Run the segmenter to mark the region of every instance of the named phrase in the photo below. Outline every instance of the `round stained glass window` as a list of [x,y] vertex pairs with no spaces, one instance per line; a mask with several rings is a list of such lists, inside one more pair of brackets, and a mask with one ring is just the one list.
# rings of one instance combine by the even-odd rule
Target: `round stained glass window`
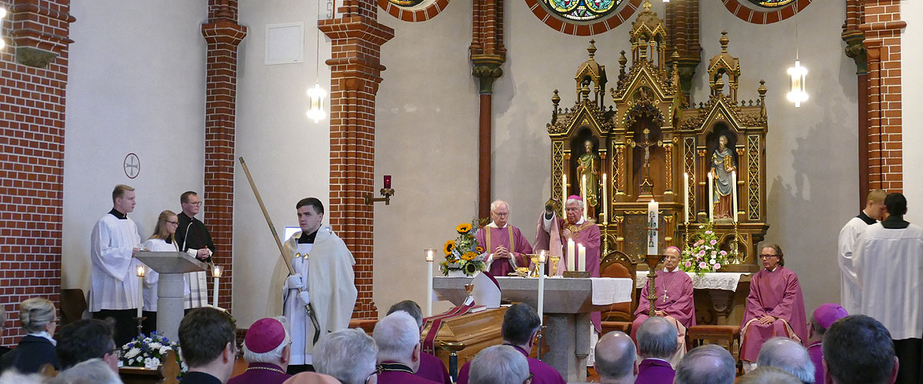
[[593,21],[605,17],[610,13],[615,10],[622,0],[541,0],[547,8],[559,16],[565,19],[575,21]]
[[752,4],[768,8],[776,8],[786,6],[795,2],[797,0],[749,0]]

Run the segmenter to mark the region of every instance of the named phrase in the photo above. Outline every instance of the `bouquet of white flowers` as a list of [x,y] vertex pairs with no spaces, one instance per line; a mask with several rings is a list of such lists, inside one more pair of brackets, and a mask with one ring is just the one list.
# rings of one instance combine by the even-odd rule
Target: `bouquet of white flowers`
[[120,349],[119,367],[142,367],[150,369],[155,369],[159,367],[169,351],[175,351],[175,359],[181,368],[181,372],[187,372],[187,368],[180,358],[180,348],[178,343],[171,341],[163,335],[159,334],[155,331],[150,336],[140,335],[124,345]]

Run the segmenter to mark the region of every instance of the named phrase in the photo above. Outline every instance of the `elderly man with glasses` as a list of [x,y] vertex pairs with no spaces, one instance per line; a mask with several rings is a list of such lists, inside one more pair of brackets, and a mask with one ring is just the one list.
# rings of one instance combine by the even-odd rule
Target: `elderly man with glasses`
[[486,258],[490,274],[497,276],[506,276],[509,272],[513,272],[518,267],[528,267],[530,262],[527,255],[533,252],[532,246],[521,233],[520,229],[509,224],[510,207],[505,201],[497,200],[490,204],[490,216],[493,221],[477,231],[476,238],[478,245],[487,256]]
[[[689,275],[678,268],[681,253],[679,248],[670,245],[663,253],[663,269],[657,272],[658,276],[654,281],[656,298],[654,302],[655,315],[664,318],[677,328],[678,348],[669,360],[670,364],[675,367],[685,354],[685,334],[688,327],[695,325],[695,312],[693,296],[694,290],[693,283]],[[649,284],[645,284],[639,297],[639,303],[632,326],[631,337],[637,342],[637,334],[642,325],[649,317],[650,303],[649,298]]]

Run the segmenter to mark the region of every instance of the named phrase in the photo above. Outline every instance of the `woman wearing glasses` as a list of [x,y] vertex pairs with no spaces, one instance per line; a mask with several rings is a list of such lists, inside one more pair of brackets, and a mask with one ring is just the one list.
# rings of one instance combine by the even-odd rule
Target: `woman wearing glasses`
[[762,245],[759,257],[764,268],[752,276],[750,284],[750,291],[747,299],[746,310],[742,320],[740,359],[744,361],[745,372],[756,361],[761,347],[765,341],[773,337],[787,337],[803,343],[807,336],[806,317],[802,292],[797,274],[784,267],[784,256],[780,246],[773,244]]
[[[160,213],[157,223],[151,236],[143,245],[145,250],[155,252],[177,252],[179,248],[175,240],[174,236],[178,226],[178,218],[176,214],[168,209]],[[143,324],[143,332],[148,335],[156,329],[156,315],[157,307],[159,274],[145,266],[144,289],[143,295],[144,301],[143,311],[146,318]]]

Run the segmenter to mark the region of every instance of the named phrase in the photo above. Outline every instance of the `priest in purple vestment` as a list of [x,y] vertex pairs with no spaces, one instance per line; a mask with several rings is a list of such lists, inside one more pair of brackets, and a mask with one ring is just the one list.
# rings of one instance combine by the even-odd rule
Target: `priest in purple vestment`
[[780,246],[773,244],[768,244],[761,247],[760,258],[764,269],[752,275],[745,313],[742,320],[740,359],[750,363],[755,362],[763,343],[773,337],[787,337],[803,343],[807,338],[806,317],[802,292],[797,275],[784,267],[784,256]]
[[674,356],[679,346],[675,323],[664,318],[655,316],[648,319],[641,324],[637,332],[637,344],[642,360],[639,366],[639,371],[635,383],[640,384],[673,384],[675,372],[669,360]]
[[243,345],[243,359],[249,363],[245,372],[230,379],[227,384],[281,384],[291,377],[286,372],[290,357],[291,349],[290,336],[287,326],[287,319],[283,316],[273,318],[265,318],[258,320],[251,325],[246,334]]
[[[518,303],[511,306],[504,315],[501,332],[504,345],[511,346],[527,357],[529,370],[533,377],[532,384],[566,384],[565,380],[557,370],[540,360],[529,357],[541,326],[541,322],[537,314],[528,304]],[[458,376],[458,384],[467,384],[468,382],[471,362],[467,362],[461,369]]]
[[[678,268],[680,257],[680,249],[674,246],[670,246],[663,252],[663,269],[657,272],[657,276],[654,281],[656,299],[654,303],[655,315],[665,318],[676,326],[679,346],[676,350],[676,354],[667,359],[675,366],[685,354],[685,334],[688,327],[695,325],[695,311],[693,297],[693,283],[689,275]],[[649,295],[649,284],[644,284],[639,299],[639,305],[635,312],[635,319],[632,325],[632,339],[637,340],[637,333],[644,321],[648,319],[650,306]]]
[[476,240],[478,244],[484,251],[486,261],[489,266],[488,271],[495,276],[505,276],[509,273],[515,271],[517,267],[528,267],[531,260],[528,255],[532,253],[532,247],[522,234],[520,229],[508,224],[510,209],[508,204],[501,200],[496,200],[490,204],[490,214],[492,222],[479,229],[476,235]]
[[[546,205],[546,209],[539,221],[536,236],[535,249],[543,249],[550,250],[552,254],[566,246],[568,239],[572,239],[578,244],[582,244],[586,249],[586,260],[576,260],[581,265],[585,265],[585,270],[593,277],[599,277],[600,261],[600,241],[601,237],[599,228],[594,221],[586,220],[583,216],[584,202],[580,196],[571,195],[565,203],[566,220],[559,219],[550,205]],[[592,312],[591,319],[597,333],[601,332],[599,312]],[[561,263],[566,265],[566,256],[561,258]]]
[[[420,356],[420,364],[419,368],[414,375],[445,384],[452,384],[451,379],[446,366],[441,359],[431,354],[421,351]],[[387,315],[400,311],[407,312],[416,321],[418,329],[423,330],[423,320],[422,311],[419,305],[415,302],[411,300],[405,300],[392,305],[388,310]]]
[[411,315],[403,311],[396,311],[377,322],[373,332],[373,338],[378,348],[378,353],[377,357],[379,374],[377,380],[378,384],[438,384],[439,382],[433,381],[414,375],[420,366],[420,354],[422,350],[419,328]]

